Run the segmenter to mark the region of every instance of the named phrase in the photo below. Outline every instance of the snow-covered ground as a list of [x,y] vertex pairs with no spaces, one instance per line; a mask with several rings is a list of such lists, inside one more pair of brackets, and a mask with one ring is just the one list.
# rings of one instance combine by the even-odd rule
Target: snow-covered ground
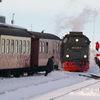
[[28,76],[17,78],[8,78],[0,79],[0,100],[81,100],[79,99],[84,100],[88,99],[91,100],[100,100],[100,81],[99,79],[95,79],[82,76],[79,76],[79,74],[87,75],[94,74],[99,75],[100,77],[100,70],[96,64],[95,64],[93,59],[94,59],[95,52],[93,51],[91,51],[90,60],[90,69],[86,72],[80,73],[82,72],[75,72],[59,71],[54,71],[49,74],[47,75],[49,76],[44,76],[44,72],[38,74],[33,76]]

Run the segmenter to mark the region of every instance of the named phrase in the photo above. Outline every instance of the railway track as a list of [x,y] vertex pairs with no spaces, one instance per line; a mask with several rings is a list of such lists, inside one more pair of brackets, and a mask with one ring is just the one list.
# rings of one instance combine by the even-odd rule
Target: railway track
[[[1,81],[0,81],[1,83],[0,84],[2,85],[2,81],[4,81],[5,80],[6,81],[6,80],[9,80],[8,86],[5,86],[4,88],[2,88],[2,90],[0,91],[0,94],[4,94],[5,92],[11,92],[11,91],[14,91],[22,88],[26,88],[30,86],[37,86],[38,85],[44,84],[47,83],[51,81],[51,82],[57,81],[57,80],[65,79],[68,78],[68,76],[63,76],[63,77],[56,78],[55,76],[54,78],[49,80],[47,79],[47,80],[43,80],[40,82],[38,80],[35,80],[35,82],[34,81],[30,82],[30,84],[27,84],[27,83],[25,85],[23,85],[23,82],[25,82],[26,79],[24,79],[25,77],[20,77],[20,78],[4,78],[4,77],[1,77]],[[34,79],[34,75],[33,78],[30,77],[26,77],[26,78],[30,78],[30,80]],[[9,83],[10,83],[10,86],[12,84],[12,88],[11,89],[9,88]],[[18,84],[17,81],[19,81],[20,85],[19,86],[17,86]],[[37,75],[37,77],[42,76],[42,75]],[[43,78],[45,78],[43,74]],[[13,84],[17,84],[13,86]],[[5,82],[6,85],[6,82]],[[10,80],[10,79],[12,79]],[[20,79],[22,79],[20,80]],[[11,83],[11,82],[13,82]],[[4,89],[4,88],[6,88]],[[11,81],[12,80],[12,81]],[[17,87],[16,86],[17,86]]]
[[[91,78],[89,74],[85,73],[79,73],[61,72],[64,74],[58,75],[61,73],[55,72],[50,75],[51,76],[46,77],[42,74],[37,75],[28,77],[12,78],[8,78],[0,79],[0,83],[2,87],[1,88],[0,92],[0,96],[4,95],[8,94],[15,93],[20,90],[22,94],[20,95],[25,95],[25,100],[63,100],[65,99],[61,99],[64,97],[70,95],[70,94],[78,91],[79,92],[83,89],[96,84],[100,84],[100,80],[99,79]],[[34,92],[26,97],[27,93],[27,91],[36,91],[36,93]],[[47,85],[52,87],[43,88],[44,86],[48,86]],[[26,91],[24,92],[23,93],[23,88]],[[81,74],[82,76],[78,75]],[[84,75],[82,74],[85,74],[85,76]],[[89,76],[89,77],[85,77],[88,76]],[[30,89],[31,86],[31,90]],[[37,88],[37,92],[36,90]],[[81,78],[82,77],[84,78]],[[47,98],[49,99],[46,99]]]
[[[44,99],[45,100],[45,98],[48,98],[48,100],[65,100],[63,99],[66,95],[67,96],[71,94],[73,94],[73,93],[78,91],[79,92],[86,88],[90,87],[97,84],[100,84],[100,79],[95,79],[87,78],[87,80],[73,85],[69,86],[59,89],[55,90],[55,91],[48,93],[45,94],[40,96],[41,97],[35,98],[35,100],[39,100],[42,99],[40,100]],[[100,91],[100,89],[97,90]]]
[[[72,90],[72,88],[68,91],[67,92],[53,98],[49,99],[50,100],[62,100],[63,97],[73,92],[80,91],[83,89],[96,84],[100,83],[100,80],[96,80],[98,81],[91,83],[91,80],[89,84],[86,82],[86,84],[80,87],[80,84],[79,86],[78,84],[79,87],[77,88],[73,88]],[[66,88],[67,91],[68,88],[70,87]],[[72,87],[73,87],[73,86],[72,85]]]

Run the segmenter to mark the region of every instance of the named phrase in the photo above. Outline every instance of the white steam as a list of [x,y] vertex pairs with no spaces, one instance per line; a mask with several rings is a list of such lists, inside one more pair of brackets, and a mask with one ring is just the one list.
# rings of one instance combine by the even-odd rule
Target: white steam
[[84,25],[89,22],[93,20],[94,17],[98,15],[98,11],[94,10],[96,9],[91,9],[87,7],[85,8],[84,8],[82,12],[77,16],[70,16],[64,15],[64,14],[58,17],[56,21],[57,25],[56,23],[56,32],[59,32],[63,29],[69,29],[73,31],[82,31],[84,29]]

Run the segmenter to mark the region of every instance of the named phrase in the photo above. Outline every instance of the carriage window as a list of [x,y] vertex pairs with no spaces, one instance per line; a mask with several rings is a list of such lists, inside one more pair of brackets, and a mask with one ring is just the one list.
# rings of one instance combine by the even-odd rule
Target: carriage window
[[59,43],[57,43],[56,46],[56,53],[59,53]]
[[6,44],[6,53],[8,54],[10,51],[10,41],[11,40],[7,39]]
[[30,48],[29,50],[30,46],[30,42],[28,40],[26,43],[26,52],[29,53],[29,52]]
[[22,41],[20,39],[19,44],[19,52],[21,55],[22,51]]
[[48,42],[46,42],[46,53],[48,53]]
[[39,45],[39,53],[42,53],[42,42],[40,40]]
[[15,43],[15,53],[18,53],[18,40],[16,40]]
[[2,53],[5,53],[5,39],[2,39]]
[[11,53],[14,53],[14,40],[11,40]]
[[26,41],[24,39],[23,44],[23,53],[26,53]]
[[89,45],[91,41],[90,41],[86,39],[85,38],[85,43]]
[[45,50],[45,42],[43,42],[42,45],[42,51],[44,54]]

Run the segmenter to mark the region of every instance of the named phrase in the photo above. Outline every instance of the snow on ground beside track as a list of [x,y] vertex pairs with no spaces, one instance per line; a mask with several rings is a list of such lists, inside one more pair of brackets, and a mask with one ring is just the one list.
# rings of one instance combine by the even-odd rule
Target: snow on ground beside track
[[100,85],[100,80],[96,80],[92,79],[93,80],[88,80],[81,82],[80,83],[69,86],[62,88],[59,89],[49,93],[46,93],[38,97],[29,99],[27,100],[81,100],[79,99],[84,100],[88,100],[86,99],[93,100],[100,100],[100,88],[98,88]]
[[24,99],[37,96],[47,92],[53,91],[53,90],[64,87],[81,82],[87,79],[86,77],[79,77],[78,73],[74,73],[64,72],[55,71],[51,73],[46,77],[45,77],[43,73],[39,75],[27,77],[14,78],[8,79],[1,79],[0,82],[0,94],[1,92],[0,98],[2,98],[2,100],[9,100],[8,98],[10,98],[10,100],[24,100]]
[[[48,100],[48,98],[55,97],[55,93],[57,95],[60,93],[65,93],[69,92],[69,94],[68,95],[64,95],[63,98],[57,98],[57,100],[66,100],[67,97],[67,100],[87,100],[85,99],[94,100],[100,100],[97,98],[100,98],[100,82],[97,81],[100,81],[100,80],[96,80],[81,76],[78,75],[81,74],[86,75],[93,74],[100,75],[100,71],[99,67],[95,64],[94,59],[94,51],[91,51],[90,60],[90,69],[86,72],[81,73],[77,72],[72,72],[60,71],[56,71],[52,72],[47,76],[45,78],[44,73],[38,73],[37,75],[25,77],[15,78],[8,78],[0,79],[0,100]],[[85,88],[80,88],[85,85],[85,81],[86,83],[86,85],[97,82],[99,83],[92,85],[88,86]],[[45,97],[49,95],[51,95],[52,96],[47,98]],[[40,98],[44,96],[44,97],[46,99]],[[77,91],[72,91],[72,90],[76,90]]]

